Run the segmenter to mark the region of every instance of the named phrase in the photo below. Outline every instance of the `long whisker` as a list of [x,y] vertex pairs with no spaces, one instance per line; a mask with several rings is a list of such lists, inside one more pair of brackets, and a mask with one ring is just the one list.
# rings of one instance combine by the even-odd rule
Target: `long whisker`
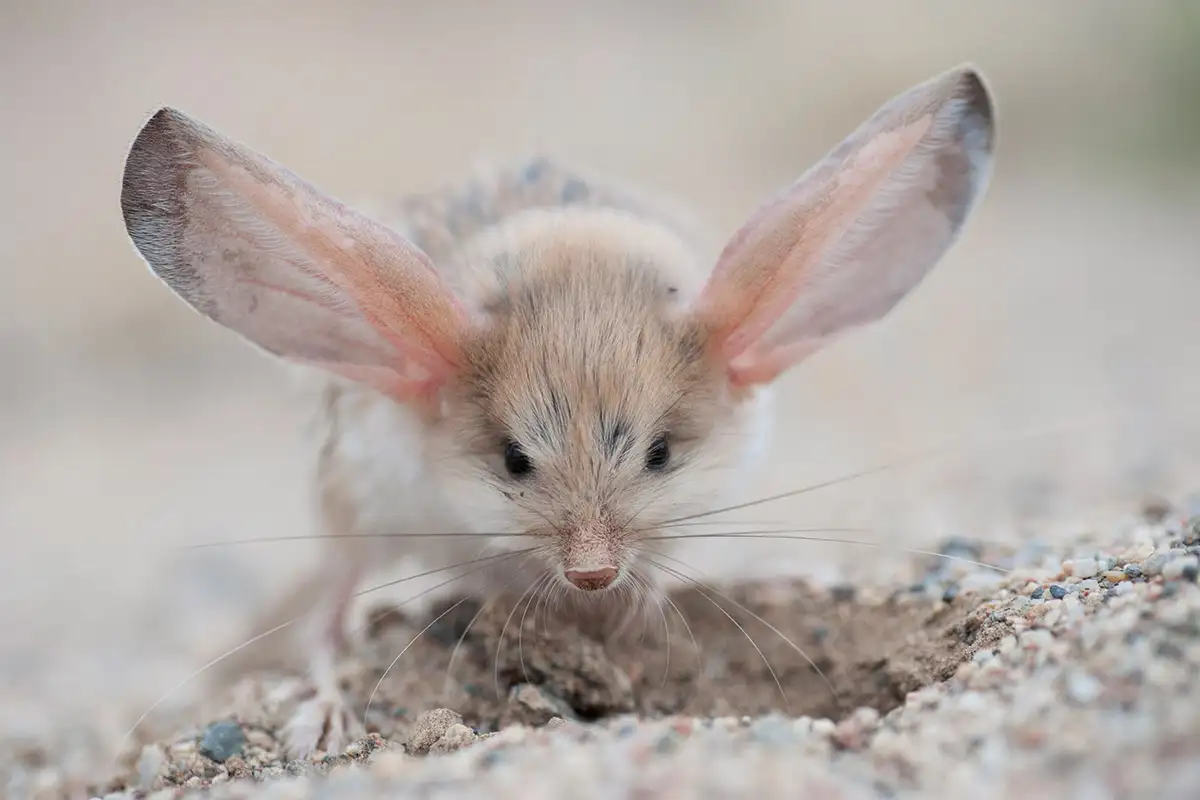
[[[180,690],[205,672],[252,645],[307,618],[307,613],[290,619],[268,630],[258,634],[212,659],[191,673],[152,703],[137,719],[123,737],[117,752],[121,752],[133,734],[149,715]],[[356,598],[413,580],[433,575],[460,567],[483,563],[487,564],[503,556],[487,556],[434,569],[384,583],[351,594],[348,600]],[[468,572],[451,580],[457,580],[472,573]],[[531,549],[517,552],[531,552]]]
[[775,683],[784,703],[785,710],[790,714],[790,702],[775,670],[761,649],[741,624],[711,596],[704,592],[701,583],[671,568],[657,562],[651,558],[645,557],[646,562],[668,574],[674,576],[691,583],[696,587],[696,591],[708,601],[734,624],[759,655]]
[[533,588],[540,584],[543,578],[539,577],[530,583],[526,589],[518,598],[506,619],[497,641],[496,650],[494,658],[494,687],[496,696],[498,700],[502,700],[503,696],[500,691],[499,672],[499,661],[500,649],[503,645],[503,641],[509,624],[517,609],[528,594],[535,589]]
[[[443,696],[448,699],[452,679],[453,669],[460,649],[471,628],[487,609],[511,584],[513,579],[511,577],[494,595],[483,603],[468,622],[456,643],[447,666],[443,690]],[[527,554],[518,569],[528,561],[530,555]]]
[[[734,525],[779,526],[787,523],[777,520],[768,521],[760,520],[700,520],[669,523],[654,526],[651,530],[683,528],[707,526]],[[635,529],[635,532],[641,532],[642,529]]]
[[670,628],[661,598],[663,593],[655,591],[652,585],[639,571],[631,567],[630,574],[639,590],[639,596],[636,601],[639,607],[650,600],[654,600],[663,624],[666,648],[663,675],[661,686],[665,687],[668,681],[670,672],[671,643]]
[[554,586],[553,573],[547,571],[546,577],[547,583],[538,587],[537,592],[537,599],[535,604],[533,613],[534,619],[534,630],[537,630],[539,612],[542,614],[542,636],[547,635],[549,630],[546,620],[547,616],[545,603],[552,592]]
[[793,535],[786,531],[748,531],[744,532],[687,534],[672,536],[644,537],[643,541],[724,538],[735,538],[777,540],[791,540],[851,545],[889,549],[908,554],[940,558],[984,568],[1007,575],[1012,570],[989,563],[935,551],[903,547],[874,541],[797,535]]
[[[551,574],[547,570],[538,581],[528,602],[526,602],[518,626],[518,655],[523,677],[526,683],[531,683],[526,664],[523,655],[523,632],[526,620],[530,607],[533,606],[546,582],[546,580],[551,578]],[[536,630],[536,613],[534,619],[534,626]]]
[[[474,597],[474,593],[465,596],[440,613],[433,619],[407,643],[386,668],[370,694],[364,713],[364,728],[375,695],[390,671],[413,644],[434,625],[465,602]],[[507,560],[520,555],[526,555],[533,552],[537,548],[528,548],[523,550],[500,554],[491,558],[497,561]],[[421,594],[426,594],[440,587],[435,586]],[[481,571],[482,567],[466,574]],[[417,595],[411,600],[422,595]],[[490,563],[484,566],[491,566]]]
[[496,599],[495,595],[483,603],[468,622],[453,649],[446,670],[442,693],[444,701],[449,701],[450,688],[453,680],[453,672],[457,657],[461,647],[471,628]]
[[663,591],[659,594],[664,601],[672,607],[680,619],[692,643],[694,652],[696,653],[697,669],[697,677],[703,673],[703,664],[701,658],[701,651],[689,623],[679,607],[671,598],[669,592]]
[[438,622],[465,602],[473,597],[473,594],[468,594],[451,605],[435,617],[424,627],[406,644],[389,664],[377,682],[370,695],[364,711],[363,725],[365,727],[373,701],[375,695],[390,671],[413,644]]
[[536,534],[507,532],[501,533],[457,532],[446,533],[330,533],[293,535],[195,543],[177,546],[176,550],[195,550],[258,544],[319,540],[326,539],[381,539],[404,538],[498,538],[531,537]]
[[[751,616],[769,629],[783,640],[813,668],[828,688],[839,708],[842,706],[842,700],[835,687],[828,677],[805,651],[775,626],[740,602],[710,585],[705,585],[708,589]],[[673,561],[688,569],[696,569],[676,558],[659,552],[658,555]],[[693,583],[698,591],[702,591],[700,582],[677,571],[676,575]]]
[[659,526],[699,519],[765,504],[799,496],[926,460],[978,448],[1002,447],[1020,440],[1050,436],[1069,432],[1074,428],[1085,429],[1103,424],[1107,420],[1095,420],[1088,422],[1068,423],[1009,435],[996,441],[943,446],[914,453],[891,461],[797,489],[746,502],[663,521]]

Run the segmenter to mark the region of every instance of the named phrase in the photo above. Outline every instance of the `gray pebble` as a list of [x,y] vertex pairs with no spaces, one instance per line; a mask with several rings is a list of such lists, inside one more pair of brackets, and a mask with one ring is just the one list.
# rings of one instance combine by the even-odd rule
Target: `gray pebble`
[[830,592],[832,600],[837,603],[846,603],[853,602],[856,596],[856,589],[853,585],[847,584],[840,584],[831,588]]
[[1137,564],[1128,564],[1122,569],[1129,578],[1139,578],[1143,576],[1143,568]]
[[938,549],[942,553],[956,558],[977,559],[983,555],[983,547],[981,543],[961,537],[950,537],[941,542]]
[[779,745],[788,744],[795,741],[795,730],[792,721],[777,714],[772,714],[759,719],[750,727],[749,734],[753,740],[767,744]]
[[578,178],[572,177],[567,180],[562,189],[561,196],[561,201],[564,205],[583,201],[589,196],[590,192],[588,185]]
[[1053,598],[1061,600],[1067,595],[1067,590],[1059,584],[1052,584],[1049,588],[1050,593]]
[[1033,591],[1031,595],[1031,599],[1038,600],[1043,599],[1044,595],[1044,591],[1043,587],[1038,587]]
[[558,717],[575,720],[576,716],[573,708],[566,702],[543,687],[527,683],[522,683],[514,686],[510,691],[510,702],[521,705],[527,712],[524,716],[530,724],[544,724],[554,717]]
[[1185,573],[1190,570],[1193,575],[1200,567],[1200,559],[1192,555],[1176,558],[1168,562],[1163,568],[1162,574],[1165,579],[1170,580],[1177,580],[1184,577]]
[[209,726],[205,732],[199,747],[201,754],[220,764],[232,757],[241,755],[246,742],[246,737],[240,725],[233,721],[222,721]]
[[1187,510],[1189,517],[1184,524],[1184,533],[1185,539],[1190,538],[1200,541],[1200,494],[1197,494]]
[[1146,576],[1153,577],[1161,574],[1165,565],[1171,560],[1172,556],[1166,553],[1160,552],[1156,552],[1146,559],[1142,565],[1142,570]]

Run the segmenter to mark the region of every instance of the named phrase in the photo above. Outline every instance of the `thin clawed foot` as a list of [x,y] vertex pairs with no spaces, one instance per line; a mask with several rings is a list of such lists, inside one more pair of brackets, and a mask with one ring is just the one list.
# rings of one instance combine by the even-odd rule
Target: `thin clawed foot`
[[315,696],[304,701],[296,708],[284,729],[284,744],[289,757],[295,759],[308,759],[318,750],[329,754],[339,754],[364,731],[356,717],[351,714],[338,684],[335,663],[337,654],[346,644],[346,604],[351,595],[359,573],[357,569],[350,569],[336,584],[328,615],[310,654],[309,672],[315,689]]
[[319,693],[314,697],[301,703],[293,713],[286,726],[283,734],[285,748],[290,759],[309,759],[317,750],[329,754],[340,754],[353,741],[360,737],[363,732],[360,723],[350,711],[340,693],[331,695]]

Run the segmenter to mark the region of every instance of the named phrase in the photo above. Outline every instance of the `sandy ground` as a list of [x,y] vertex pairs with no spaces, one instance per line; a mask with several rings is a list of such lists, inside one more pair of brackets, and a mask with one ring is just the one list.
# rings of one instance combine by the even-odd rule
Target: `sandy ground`
[[[791,714],[784,751],[768,754],[773,733],[739,717],[785,707],[750,647],[695,606],[710,682],[688,699],[694,653],[673,650],[670,694],[652,686],[663,665],[619,663],[634,692],[599,729],[558,739],[520,728],[511,757],[481,781],[553,793],[571,775],[532,766],[559,757],[582,776],[656,748],[672,722],[622,735],[625,712],[685,715],[688,736],[663,747],[661,767],[592,784],[596,796],[614,796],[717,760],[707,747],[735,754],[710,774],[745,773],[803,750],[793,774],[837,797],[878,796],[867,774],[896,747],[919,752],[910,791],[959,763],[945,791],[1099,790],[1098,796],[1164,796],[1198,753],[1189,705],[1167,700],[1195,692],[1194,647],[1178,617],[1196,610],[1185,576],[1121,583],[1138,589],[1045,625],[1053,641],[1008,627],[993,648],[1049,653],[998,669],[973,660],[988,641],[921,650],[935,634],[1033,593],[1023,582],[944,602],[932,587],[923,607],[874,606],[865,628],[823,593],[843,581],[884,600],[926,574],[893,547],[937,548],[953,536],[996,542],[998,559],[1033,538],[1049,547],[1042,593],[1087,536],[1115,559],[1144,539],[1169,553],[1183,532],[1121,525],[1149,489],[1173,499],[1181,516],[1200,482],[1195,342],[1200,341],[1199,198],[1185,169],[1164,183],[1129,179],[1085,146],[1146,116],[1145,36],[1162,18],[1105,8],[1088,31],[1122,30],[1120,41],[1081,34],[1078,11],[1030,2],[961,19],[934,2],[923,15],[786,11],[734,15],[717,2],[680,32],[669,3],[652,16],[547,13],[528,26],[475,9],[472,25],[458,28],[453,12],[391,13],[385,25],[370,2],[332,20],[316,3],[239,22],[150,2],[129,2],[121,15],[85,3],[5,8],[3,169],[13,180],[4,196],[0,309],[0,629],[0,754],[7,795],[63,791],[62,775],[104,789],[113,749],[139,713],[213,654],[239,641],[247,616],[316,557],[305,543],[181,552],[180,545],[309,530],[298,432],[309,418],[272,365],[188,314],[146,275],[124,241],[115,209],[117,177],[128,139],[153,105],[172,101],[214,120],[350,198],[454,177],[475,154],[514,151],[535,135],[552,139],[584,159],[687,198],[720,233],[892,91],[967,57],[994,74],[1004,124],[995,183],[966,236],[926,285],[884,325],[842,343],[787,379],[765,494],[814,483],[944,444],[954,453],[814,493],[743,518],[797,525],[861,525],[889,549],[766,541],[701,545],[681,556],[706,578],[811,580],[782,601],[762,586],[739,588],[758,611],[781,615],[821,655],[838,690],[888,716],[848,758],[820,717],[842,719],[788,648],[760,628],[754,638],[785,669]],[[354,762],[402,752],[420,711],[450,701],[479,730],[521,716],[504,691],[493,706],[430,696],[388,700],[407,711],[381,730],[389,746],[360,748]],[[371,769],[415,793],[485,764],[495,737],[455,755],[385,759]],[[207,724],[240,708],[216,697],[198,709],[185,689],[162,745],[209,782],[225,768],[188,760]],[[247,686],[247,785],[278,768],[271,709],[253,698],[288,681],[271,676]],[[1120,694],[1125,651],[1158,665],[1134,696],[1138,725],[1103,704]],[[361,683],[409,629],[400,624],[361,645],[345,667]],[[1075,664],[1115,688],[1077,714],[1065,689]],[[447,652],[429,643],[411,674],[441,688]],[[905,664],[883,703],[866,666],[878,657]],[[1158,795],[1101,775],[1114,763],[1140,776],[1161,767]],[[826,650],[879,629],[891,634],[842,659]],[[966,730],[975,719],[973,761],[937,737]],[[1028,733],[1028,720],[1040,716],[1092,732]],[[460,667],[487,675],[482,639]],[[949,676],[936,701],[906,691]],[[982,702],[977,694],[1003,678],[1018,687]],[[1171,719],[1160,739],[1144,732],[1145,719]],[[1152,631],[1128,643],[1130,614]],[[811,641],[816,625],[829,626],[833,644]],[[1029,783],[996,778],[1025,766]],[[991,676],[958,675],[959,660]],[[362,784],[343,783],[344,797],[363,796]]]

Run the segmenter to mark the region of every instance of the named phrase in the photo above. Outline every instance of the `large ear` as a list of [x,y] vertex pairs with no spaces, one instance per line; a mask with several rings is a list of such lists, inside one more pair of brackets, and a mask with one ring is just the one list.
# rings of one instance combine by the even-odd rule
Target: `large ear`
[[953,242],[989,177],[994,138],[992,100],[979,74],[969,66],[962,66],[914,87],[888,102],[813,168],[754,214],[726,246],[696,306],[718,356],[726,362],[734,383],[748,384],[768,381],[845,330],[883,318],[924,276]]
[[163,108],[148,121],[134,141],[124,170],[121,205],[128,234],[153,271],[196,310],[277,355],[324,368],[407,400],[427,392],[451,375],[459,362],[460,338],[466,324],[463,312],[424,253],[396,233],[328,197],[281,166],[174,109]]

